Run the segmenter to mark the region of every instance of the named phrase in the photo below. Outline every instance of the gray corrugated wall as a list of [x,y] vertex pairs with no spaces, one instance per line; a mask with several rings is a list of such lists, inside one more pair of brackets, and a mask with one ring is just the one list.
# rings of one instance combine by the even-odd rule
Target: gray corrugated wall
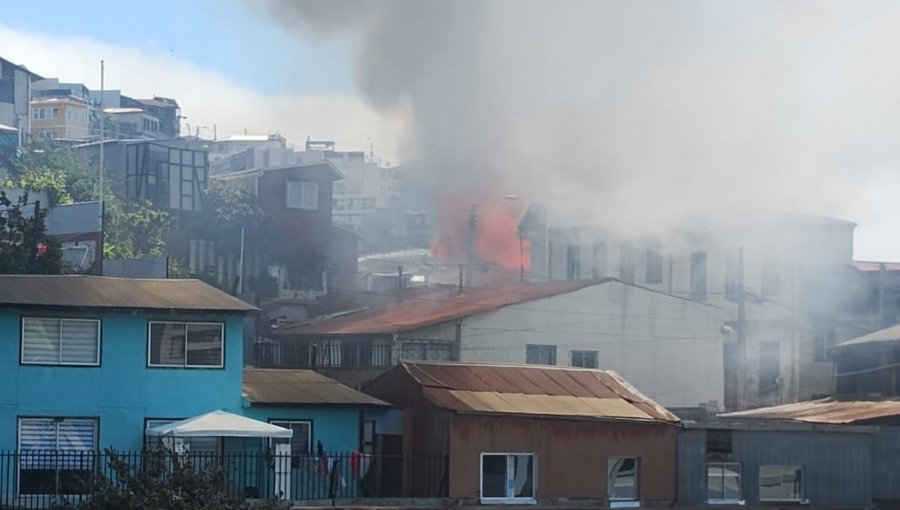
[[677,499],[679,508],[704,507],[706,499],[706,431],[701,429],[687,429],[680,431],[677,444],[678,452],[678,472]]
[[892,426],[882,426],[874,438],[874,449],[875,453],[874,466],[873,497],[877,500],[900,500],[900,427]]
[[791,431],[735,431],[733,437],[733,457],[742,463],[742,495],[748,506],[759,506],[758,479],[760,465],[802,465],[804,469],[804,494],[813,508],[839,507],[865,507],[871,505],[872,459],[872,434],[843,432]]
[[[742,496],[748,508],[760,507],[758,495],[759,465],[802,465],[804,469],[804,496],[813,508],[859,508],[871,506],[872,497],[872,459],[873,435],[864,433],[808,431],[733,431],[733,461],[742,463]],[[701,429],[683,431],[678,440],[679,504],[683,507],[700,507],[705,505],[706,493],[706,431]]]

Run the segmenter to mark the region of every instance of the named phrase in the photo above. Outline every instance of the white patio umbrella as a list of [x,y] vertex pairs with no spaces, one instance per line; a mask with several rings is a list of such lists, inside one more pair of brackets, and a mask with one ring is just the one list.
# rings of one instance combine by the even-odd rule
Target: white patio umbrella
[[185,438],[192,437],[249,437],[272,438],[291,438],[293,434],[292,430],[220,410],[219,410],[183,420],[147,429],[147,435]]

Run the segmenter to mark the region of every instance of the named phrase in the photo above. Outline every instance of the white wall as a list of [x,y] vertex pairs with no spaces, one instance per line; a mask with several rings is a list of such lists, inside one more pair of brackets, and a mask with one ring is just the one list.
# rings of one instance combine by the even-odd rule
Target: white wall
[[575,292],[524,303],[463,319],[460,350],[460,361],[482,362],[525,363],[526,344],[549,344],[557,346],[557,365],[570,365],[572,350],[598,350],[598,368],[615,370],[640,390],[663,405],[673,407],[693,407],[713,401],[723,406],[723,342],[721,312],[716,308],[618,282],[596,284]]

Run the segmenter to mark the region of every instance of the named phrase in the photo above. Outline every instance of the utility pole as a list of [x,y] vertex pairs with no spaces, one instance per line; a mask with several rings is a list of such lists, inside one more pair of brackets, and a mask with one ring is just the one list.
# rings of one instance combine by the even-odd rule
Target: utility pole
[[466,287],[470,287],[472,284],[472,274],[474,270],[475,260],[475,243],[477,231],[477,222],[478,206],[473,204],[470,208],[470,212],[468,226],[466,264]]
[[98,195],[100,246],[98,257],[100,261],[100,270],[102,275],[103,260],[104,232],[104,180],[105,168],[104,153],[105,123],[104,108],[103,104],[104,100],[105,82],[105,63],[102,59],[100,62],[100,96],[99,119],[100,124],[99,157],[99,181],[98,186],[99,190]]
[[737,401],[738,410],[743,410],[746,408],[748,364],[746,340],[746,298],[744,282],[744,252],[743,247],[739,247],[738,256],[738,278],[736,294],[738,308],[737,313],[737,337],[739,356],[738,379],[738,403]]

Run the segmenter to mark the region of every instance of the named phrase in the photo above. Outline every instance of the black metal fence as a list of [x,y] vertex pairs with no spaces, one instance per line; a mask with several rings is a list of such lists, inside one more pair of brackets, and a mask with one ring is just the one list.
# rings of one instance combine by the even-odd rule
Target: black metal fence
[[217,453],[131,452],[108,452],[32,451],[28,452],[0,452],[0,509],[25,509],[48,508],[59,502],[77,503],[90,497],[102,488],[117,487],[129,477],[137,477],[159,484],[176,483],[187,472],[216,492],[243,499],[330,500],[344,500],[378,498],[430,498],[445,497],[447,493],[447,456],[402,456],[368,455],[356,452],[328,454],[321,456],[277,456],[268,451],[248,451]]
[[251,365],[264,368],[384,368],[392,367],[393,353],[391,344],[374,344],[370,342],[354,341],[310,342],[290,340],[258,342],[253,344]]

